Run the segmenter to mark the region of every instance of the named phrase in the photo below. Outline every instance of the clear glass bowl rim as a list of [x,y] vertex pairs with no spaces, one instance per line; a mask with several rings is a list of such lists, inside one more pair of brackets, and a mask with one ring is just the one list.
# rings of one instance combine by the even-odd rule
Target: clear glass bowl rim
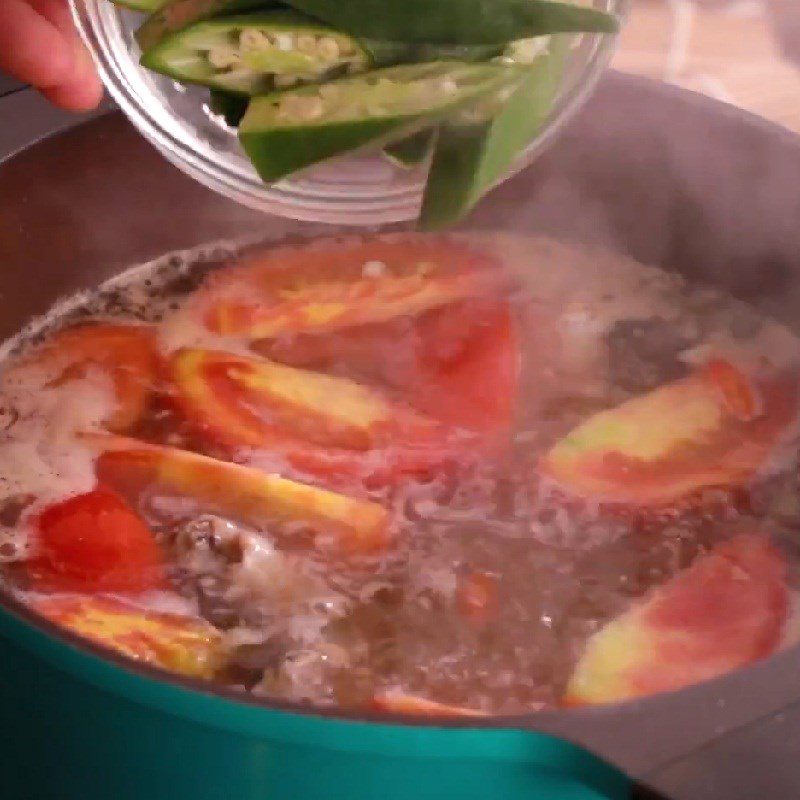
[[[292,179],[269,185],[263,184],[255,174],[247,174],[187,133],[170,109],[159,103],[146,104],[136,86],[135,77],[127,73],[111,31],[96,12],[107,0],[68,0],[74,21],[96,64],[102,80],[112,98],[135,127],[169,162],[207,187],[251,209],[303,221],[345,225],[377,225],[414,220],[418,214],[425,180],[407,180],[354,192],[352,186]],[[512,176],[532,162],[581,108],[592,92],[615,51],[618,36],[587,34],[582,44],[588,50],[586,59],[561,88],[547,121],[503,180]],[[599,5],[613,12],[624,22],[633,0],[600,0]]]

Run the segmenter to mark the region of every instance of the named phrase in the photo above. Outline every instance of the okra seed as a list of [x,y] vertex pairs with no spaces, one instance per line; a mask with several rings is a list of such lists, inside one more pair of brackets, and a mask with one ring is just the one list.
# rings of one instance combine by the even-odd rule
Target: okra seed
[[316,38],[313,36],[304,34],[297,37],[297,49],[301,52],[307,54],[316,54]]
[[208,59],[211,65],[217,69],[224,70],[239,67],[241,64],[241,57],[236,51],[225,48],[216,48],[208,52]]
[[263,32],[255,29],[243,29],[240,35],[240,44],[242,48],[253,50],[268,50],[271,46],[271,42]]
[[338,57],[340,53],[339,43],[334,39],[330,37],[323,37],[319,42],[317,47],[319,55],[326,59],[334,59]]
[[278,33],[275,38],[278,49],[285,52],[290,52],[293,48],[294,44],[292,35],[287,33]]
[[451,78],[445,78],[441,83],[441,89],[442,93],[447,94],[452,94],[458,91],[458,86],[456,82]]

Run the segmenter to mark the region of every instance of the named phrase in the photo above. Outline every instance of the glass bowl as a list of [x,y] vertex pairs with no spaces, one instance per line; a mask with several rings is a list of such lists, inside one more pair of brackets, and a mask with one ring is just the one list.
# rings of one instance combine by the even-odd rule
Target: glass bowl
[[[373,225],[411,220],[418,216],[426,175],[426,165],[410,170],[394,165],[378,152],[344,156],[321,164],[275,184],[264,185],[238,144],[235,133],[208,110],[208,93],[201,88],[183,86],[170,79],[143,69],[139,64],[140,51],[133,35],[143,19],[142,15],[113,5],[109,0],[69,0],[80,33],[96,61],[104,84],[116,102],[133,124],[170,162],[208,187],[250,208],[298,220],[336,224]],[[617,37],[612,35],[574,34],[567,66],[548,120],[517,161],[512,173],[529,164],[588,96],[614,51]],[[624,16],[630,0],[592,0],[593,6]]]

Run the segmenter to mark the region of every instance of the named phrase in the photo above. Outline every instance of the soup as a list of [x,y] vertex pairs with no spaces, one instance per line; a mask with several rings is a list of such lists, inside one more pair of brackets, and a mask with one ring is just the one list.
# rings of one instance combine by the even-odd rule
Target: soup
[[129,271],[109,285],[62,304],[5,346],[0,461],[2,579],[7,590],[49,620],[132,659],[254,695],[337,707],[417,714],[512,714],[562,706],[615,702],[705,681],[796,643],[797,426],[799,341],[789,330],[727,295],[605,252],[568,247],[548,240],[495,234],[434,236],[393,233],[184,254]]

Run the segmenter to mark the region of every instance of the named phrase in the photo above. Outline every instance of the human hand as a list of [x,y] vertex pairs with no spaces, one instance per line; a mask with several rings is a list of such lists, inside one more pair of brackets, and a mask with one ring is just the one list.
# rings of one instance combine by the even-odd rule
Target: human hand
[[102,87],[90,56],[81,42],[75,29],[65,0],[0,0],[0,69],[18,79],[35,87],[52,103],[64,109],[79,111],[92,109],[98,105],[102,97]]

